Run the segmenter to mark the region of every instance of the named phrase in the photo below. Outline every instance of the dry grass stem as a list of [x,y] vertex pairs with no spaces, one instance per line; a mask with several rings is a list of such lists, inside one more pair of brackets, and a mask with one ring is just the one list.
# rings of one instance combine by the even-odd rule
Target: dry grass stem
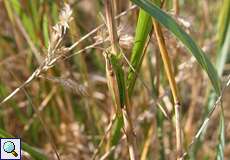
[[174,102],[175,108],[176,132],[177,158],[178,160],[182,158],[181,157],[183,152],[182,135],[182,132],[180,118],[180,103],[178,91],[176,83],[174,74],[172,70],[172,66],[169,57],[166,47],[162,31],[161,30],[160,25],[154,19],[153,21],[154,29],[157,40],[162,58],[167,77],[169,81],[170,87],[172,91]]

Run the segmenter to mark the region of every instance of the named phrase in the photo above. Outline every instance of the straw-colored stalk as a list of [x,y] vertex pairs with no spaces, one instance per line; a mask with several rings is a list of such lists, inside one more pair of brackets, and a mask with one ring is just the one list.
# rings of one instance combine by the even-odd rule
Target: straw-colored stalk
[[182,140],[182,134],[180,120],[180,103],[178,91],[176,83],[175,78],[170,60],[166,47],[165,42],[161,28],[159,24],[159,23],[154,20],[153,19],[154,30],[159,47],[162,58],[163,61],[166,74],[169,81],[169,83],[172,93],[174,102],[175,112],[176,138],[176,139],[177,159],[181,159],[182,153],[183,153]]

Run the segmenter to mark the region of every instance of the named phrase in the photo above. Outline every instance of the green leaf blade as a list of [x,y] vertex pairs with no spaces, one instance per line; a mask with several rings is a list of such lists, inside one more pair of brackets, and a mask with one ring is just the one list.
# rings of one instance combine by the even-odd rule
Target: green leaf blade
[[[151,18],[151,16],[143,10],[140,10],[138,19],[136,31],[135,38],[134,46],[132,50],[131,59],[130,61],[132,66],[135,70],[138,73],[143,60],[144,54],[144,47],[146,43],[147,39],[152,27]],[[128,89],[129,95],[131,95],[133,90],[134,85],[136,81],[137,76],[130,67],[129,70],[127,84],[128,82]]]
[[217,146],[217,152],[216,159],[219,160],[224,160],[224,153],[225,139],[225,135],[224,131],[225,133],[224,120],[224,115],[222,112],[220,116],[219,129],[219,144]]

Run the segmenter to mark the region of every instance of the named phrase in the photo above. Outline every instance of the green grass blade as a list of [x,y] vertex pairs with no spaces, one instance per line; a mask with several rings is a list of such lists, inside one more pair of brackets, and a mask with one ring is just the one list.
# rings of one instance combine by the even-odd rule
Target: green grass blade
[[219,132],[219,143],[217,147],[217,155],[216,159],[219,160],[224,160],[224,150],[225,140],[225,136],[224,131],[225,133],[224,124],[224,116],[223,111],[220,116]]
[[148,0],[130,0],[133,2],[143,9],[156,19],[161,24],[165,27],[177,37],[185,46],[191,53],[196,59],[197,61],[206,72],[208,75],[214,88],[216,93],[220,96],[220,85],[218,76],[216,71],[214,67],[208,58],[202,50],[198,47],[194,41],[171,17],[160,9],[159,7],[152,3]]
[[[22,149],[29,153],[33,159],[38,160],[48,160],[48,157],[43,154],[35,148],[30,146],[31,145],[25,144],[27,143],[22,142]],[[0,129],[0,138],[12,138],[13,136],[4,131],[5,130]]]
[[226,35],[228,28],[225,26],[228,26],[230,21],[230,1],[228,0],[224,0],[222,4],[222,5],[219,16],[218,21],[218,30],[217,34],[218,32],[217,38],[218,36],[218,42],[219,40],[218,45],[219,47],[222,46],[223,43],[227,34]]
[[[143,10],[140,10],[138,19],[136,31],[135,38],[134,46],[132,50],[131,61],[130,59],[131,64],[137,73],[138,73],[144,56],[144,47],[146,43],[148,36],[151,30],[152,26],[151,16]],[[128,89],[129,95],[131,95],[133,90],[134,85],[136,81],[136,75],[130,67],[128,75],[128,82],[127,80],[128,85]]]
[[[224,37],[224,41],[222,42],[220,48],[219,46],[219,51],[217,56],[217,60],[216,64],[217,70],[218,75],[221,76],[223,72],[225,63],[226,63],[227,57],[227,56],[230,52],[230,44],[229,46],[230,42],[230,20],[225,28],[227,29],[226,35],[225,33]],[[219,39],[222,40],[222,39],[223,38]]]
[[[227,58],[227,56],[230,52],[230,28],[230,1],[228,0],[224,0],[220,11],[218,27],[218,43],[217,62],[216,61],[217,71],[219,76],[222,76],[224,70],[224,66],[226,62]],[[224,122],[224,112],[222,107],[222,112],[220,113],[219,132],[219,142],[217,146],[217,155],[216,159],[219,160],[223,160],[224,158],[224,150],[225,140],[225,136],[224,131],[225,133]],[[213,103],[214,103],[215,98],[212,99]],[[209,105],[208,108],[211,108]]]

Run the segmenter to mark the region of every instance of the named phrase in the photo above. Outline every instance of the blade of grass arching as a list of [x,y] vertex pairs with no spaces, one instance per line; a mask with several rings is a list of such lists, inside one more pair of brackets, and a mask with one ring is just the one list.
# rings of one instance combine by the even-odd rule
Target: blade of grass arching
[[[135,38],[134,45],[132,51],[131,58],[130,62],[133,67],[137,72],[138,73],[143,60],[144,54],[144,50],[146,42],[147,42],[148,36],[151,30],[152,26],[151,20],[151,16],[143,10],[140,10],[137,24]],[[128,88],[129,97],[132,94],[133,88],[136,81],[137,76],[130,67],[129,69],[128,78],[127,82]]]
[[[22,149],[28,153],[29,153],[32,158],[36,160],[48,160],[48,157],[39,151],[35,148],[23,142],[22,143]],[[12,138],[14,137],[0,128],[0,138]]]
[[178,25],[174,19],[160,9],[159,7],[152,3],[148,0],[130,0],[133,2],[143,9],[152,16],[160,23],[176,36],[176,38],[180,40],[190,52],[196,59],[197,61],[206,72],[208,75],[214,88],[216,93],[219,95],[220,93],[220,87],[219,78],[216,71],[214,67],[208,58],[202,50],[202,49],[198,47],[192,38]]

